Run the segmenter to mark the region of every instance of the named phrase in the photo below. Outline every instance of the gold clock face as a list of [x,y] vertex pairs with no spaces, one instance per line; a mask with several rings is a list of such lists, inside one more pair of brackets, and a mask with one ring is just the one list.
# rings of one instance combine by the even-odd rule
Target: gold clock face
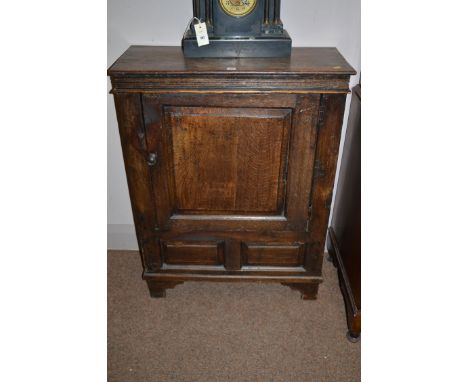
[[254,10],[258,0],[219,0],[221,6],[224,12],[232,16],[237,17],[241,17],[245,16],[249,14]]

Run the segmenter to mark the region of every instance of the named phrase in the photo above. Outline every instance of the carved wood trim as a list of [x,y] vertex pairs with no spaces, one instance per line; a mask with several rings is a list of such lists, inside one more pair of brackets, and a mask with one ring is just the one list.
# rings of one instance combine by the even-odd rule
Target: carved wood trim
[[349,88],[348,83],[349,79],[348,75],[337,76],[318,75],[305,77],[297,75],[279,76],[271,75],[263,78],[257,75],[249,75],[227,76],[205,75],[195,76],[174,75],[156,76],[127,76],[123,77],[117,76],[112,76],[112,93],[124,91],[129,92],[160,91],[168,92],[175,91],[191,91],[202,92],[213,91],[232,92],[239,91],[243,92],[262,91],[281,92],[290,91],[296,93],[304,92],[311,93],[324,93],[328,92],[339,93],[349,93]]

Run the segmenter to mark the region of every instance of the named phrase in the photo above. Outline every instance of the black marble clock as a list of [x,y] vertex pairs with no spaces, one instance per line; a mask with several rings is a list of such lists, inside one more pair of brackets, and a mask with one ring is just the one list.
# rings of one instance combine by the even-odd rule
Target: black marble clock
[[186,31],[182,41],[182,48],[186,57],[289,57],[291,53],[291,38],[283,26],[280,16],[281,0],[193,0],[193,13],[194,17],[206,23],[210,44],[199,47],[197,41],[193,25]]

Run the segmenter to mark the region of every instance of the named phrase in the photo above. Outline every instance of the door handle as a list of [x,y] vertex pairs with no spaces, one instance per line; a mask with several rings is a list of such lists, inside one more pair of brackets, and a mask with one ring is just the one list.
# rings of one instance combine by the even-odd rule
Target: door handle
[[155,153],[149,153],[148,156],[147,162],[149,166],[155,166],[157,162],[157,154]]

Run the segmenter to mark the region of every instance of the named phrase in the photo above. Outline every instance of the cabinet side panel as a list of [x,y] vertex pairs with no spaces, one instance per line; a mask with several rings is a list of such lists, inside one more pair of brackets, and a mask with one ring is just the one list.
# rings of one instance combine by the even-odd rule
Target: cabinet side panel
[[311,242],[306,262],[306,268],[311,271],[321,273],[324,248],[331,203],[333,194],[333,190],[341,133],[345,105],[346,99],[346,95],[322,95],[321,104],[321,110],[322,116],[318,126],[318,131],[316,153],[314,164],[314,176],[312,188],[310,223],[310,234]]
[[146,158],[147,153],[146,148],[146,139],[144,129],[141,105],[140,95],[136,94],[116,93],[114,97],[127,179],[131,201],[134,221],[143,265],[147,270],[152,270],[159,269],[161,264],[160,257],[160,250],[156,239],[154,239],[154,229],[156,222],[154,203],[152,199],[152,189],[148,164]]

